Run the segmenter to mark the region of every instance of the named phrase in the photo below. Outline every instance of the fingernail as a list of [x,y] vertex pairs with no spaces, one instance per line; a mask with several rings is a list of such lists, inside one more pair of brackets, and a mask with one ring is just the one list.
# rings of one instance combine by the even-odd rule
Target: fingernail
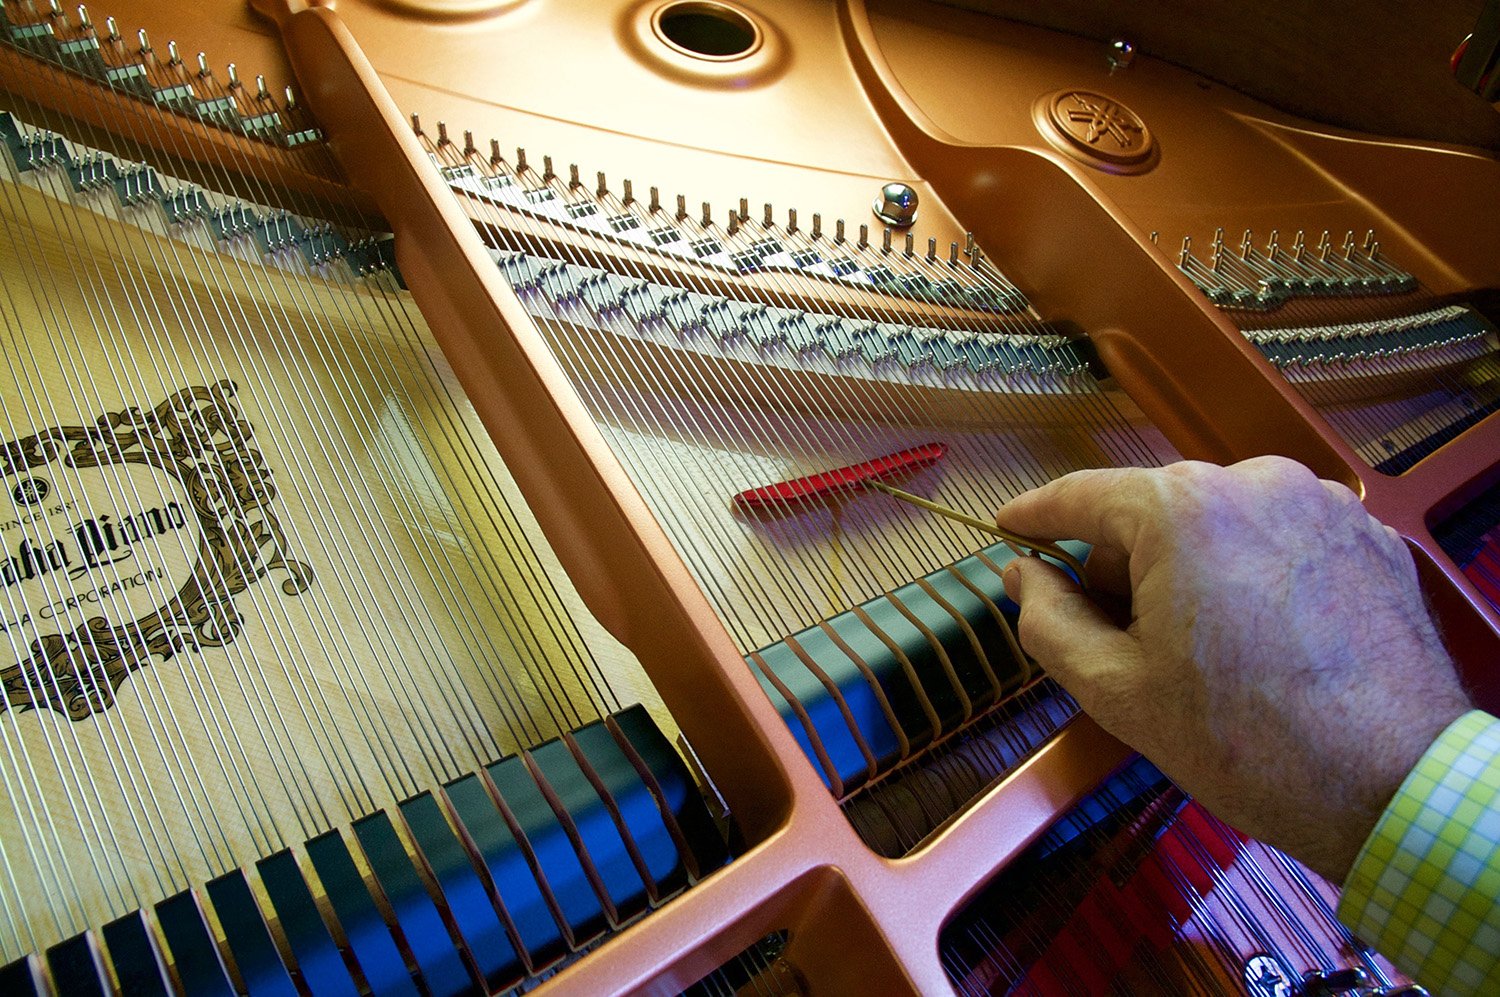
[[1018,564],[1013,559],[1002,571],[1002,583],[1007,596],[1013,601],[1019,602],[1019,598],[1021,586],[1021,573]]

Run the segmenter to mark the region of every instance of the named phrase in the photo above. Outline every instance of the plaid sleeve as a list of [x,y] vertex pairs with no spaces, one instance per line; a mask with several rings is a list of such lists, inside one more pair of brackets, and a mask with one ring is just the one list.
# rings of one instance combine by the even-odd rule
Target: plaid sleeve
[[1404,782],[1362,848],[1346,880],[1337,912],[1341,920],[1403,971],[1436,993],[1500,994],[1500,719],[1474,710],[1451,724],[1426,752]]

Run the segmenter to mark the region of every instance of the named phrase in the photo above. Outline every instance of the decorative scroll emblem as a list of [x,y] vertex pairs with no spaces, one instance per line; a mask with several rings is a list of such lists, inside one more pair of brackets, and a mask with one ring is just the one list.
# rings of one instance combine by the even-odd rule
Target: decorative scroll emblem
[[1153,163],[1156,150],[1154,141],[1143,120],[1126,106],[1103,95],[1091,91],[1067,90],[1044,99],[1044,113],[1039,114],[1044,134],[1061,149],[1100,168],[1140,168]]
[[134,671],[182,653],[231,644],[243,630],[233,599],[270,572],[286,572],[279,588],[290,597],[306,591],[313,579],[311,568],[286,556],[286,540],[272,506],[277,493],[247,423],[234,403],[235,384],[224,380],[212,386],[184,388],[148,412],[135,408],[104,414],[91,426],[58,426],[0,446],[0,472],[10,504],[0,502],[0,633],[29,654],[1,672],[3,709],[51,709],[77,721],[111,707],[116,691]]

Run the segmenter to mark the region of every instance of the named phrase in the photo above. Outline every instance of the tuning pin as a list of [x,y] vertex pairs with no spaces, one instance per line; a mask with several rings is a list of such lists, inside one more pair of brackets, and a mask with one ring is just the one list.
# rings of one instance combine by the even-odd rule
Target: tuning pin
[[526,150],[522,147],[517,147],[516,152],[515,167],[515,171],[518,175],[524,173],[528,170],[528,166]]
[[786,230],[788,234],[795,234],[797,230],[797,212],[795,208],[788,209],[788,222]]
[[582,186],[579,167],[575,164],[570,164],[569,169],[569,178],[568,185],[570,189],[576,189]]
[[770,203],[766,203],[763,207],[763,218],[762,227],[768,229],[774,227],[774,218],[773,207]]
[[739,218],[742,223],[748,221],[749,216],[748,205],[748,199],[743,197],[739,199],[738,210],[738,214]]
[[288,85],[284,88],[285,108],[289,111],[294,110],[298,107],[296,96],[292,86]]
[[1185,236],[1179,253],[1178,264],[1179,267],[1185,267],[1188,261],[1191,257],[1191,236]]
[[651,186],[649,193],[649,198],[648,211],[653,214],[660,210],[659,188],[655,186]]
[[711,208],[710,202],[706,201],[702,203],[701,226],[706,229],[712,227]]
[[237,90],[241,88],[242,84],[238,74],[236,64],[231,62],[227,66],[228,89]]
[[1149,238],[1153,245],[1158,245],[1159,239],[1159,231],[1154,230],[1149,233]]
[[892,244],[892,230],[888,227],[882,227],[882,252],[887,254],[891,252]]
[[815,241],[819,239],[822,233],[821,224],[821,215],[815,212],[812,216],[812,221],[811,225],[810,238]]
[[450,139],[448,135],[446,124],[443,120],[438,121],[438,141],[437,143],[439,147],[445,147],[450,144]]
[[622,180],[622,204],[628,206],[634,202],[633,189],[633,182],[629,179]]
[[175,39],[168,42],[168,66],[173,67],[180,66],[182,62]]
[[904,238],[903,254],[908,258],[913,258],[915,251],[915,243],[913,233],[907,232]]
[[686,205],[686,200],[684,195],[680,194],[676,196],[676,206],[675,219],[679,222],[686,220],[688,216]]
[[965,231],[965,246],[963,251],[965,256],[972,256],[975,249],[975,241],[972,231]]
[[503,162],[498,139],[492,138],[490,141],[490,167],[497,168]]
[[200,51],[197,55],[198,77],[206,79],[211,77],[212,73],[205,53]]
[[257,74],[256,79],[257,92],[255,100],[260,101],[270,100],[270,95],[268,91],[264,75]]
[[139,29],[137,34],[139,51],[142,56],[149,54],[153,51],[149,38],[145,29]]
[[596,196],[600,199],[606,198],[608,192],[608,188],[605,171],[598,171],[596,175]]
[[121,36],[119,32],[117,23],[113,15],[106,18],[106,41],[113,43],[117,43],[121,41]]
[[550,155],[543,155],[543,162],[542,181],[547,184],[556,177],[553,167],[552,159]]
[[464,130],[464,146],[462,152],[465,158],[478,151],[474,143],[473,134],[472,130]]
[[937,240],[934,238],[929,238],[926,256],[927,262],[935,262],[937,255]]
[[94,27],[87,9],[86,5],[79,4],[77,8],[77,15],[80,28],[92,32]]
[[727,213],[727,220],[726,231],[728,235],[732,237],[737,233],[740,222],[740,218],[738,212],[734,209],[730,209]]
[[857,248],[863,250],[869,246],[868,235],[868,225],[862,223],[859,227],[859,235],[857,243]]
[[835,244],[843,244],[846,238],[845,229],[845,222],[842,218],[835,221],[835,231],[834,240]]
[[959,249],[959,244],[955,241],[950,243],[950,248],[948,258],[948,263],[950,267],[956,267],[958,263]]

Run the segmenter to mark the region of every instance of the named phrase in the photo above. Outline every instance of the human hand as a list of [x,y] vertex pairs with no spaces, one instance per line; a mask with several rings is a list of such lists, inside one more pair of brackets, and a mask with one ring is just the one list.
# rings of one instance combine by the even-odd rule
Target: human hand
[[1142,753],[1216,814],[1243,831],[1288,852],[1336,883],[1342,881],[1379,816],[1419,757],[1443,729],[1471,706],[1423,603],[1413,560],[1397,533],[1369,516],[1353,492],[1285,458],[1263,457],[1226,467],[1188,461],[1164,468],[1081,471],[1019,496],[995,514],[999,525],[1029,536],[1079,539],[1095,545],[1086,565],[1091,591],[1128,601],[1130,622],[1123,629],[1060,570],[1037,558],[1016,558],[1004,573],[1006,591],[1021,607],[1018,636],[1024,648],[1106,729]]

